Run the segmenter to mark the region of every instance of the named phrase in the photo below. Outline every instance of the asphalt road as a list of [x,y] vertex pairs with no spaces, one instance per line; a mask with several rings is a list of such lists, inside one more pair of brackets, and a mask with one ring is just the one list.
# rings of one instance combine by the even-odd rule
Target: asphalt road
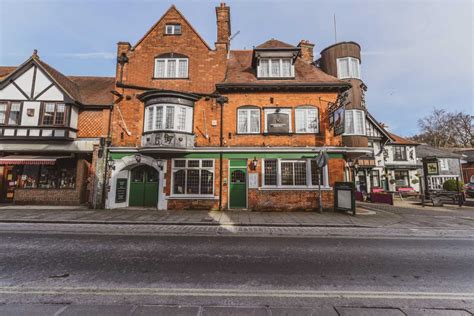
[[293,308],[330,306],[383,307],[464,308],[472,312],[474,299],[474,239],[411,238],[368,238],[362,239],[333,237],[327,238],[164,236],[132,236],[62,233],[0,232],[0,303],[18,303],[27,304],[40,303],[69,304],[125,304],[138,305],[149,304],[199,306],[245,306]]

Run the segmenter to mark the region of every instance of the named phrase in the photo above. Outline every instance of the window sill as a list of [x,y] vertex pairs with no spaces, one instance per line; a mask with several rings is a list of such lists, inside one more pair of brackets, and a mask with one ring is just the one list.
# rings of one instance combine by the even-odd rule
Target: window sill
[[[258,188],[258,190],[263,191],[318,191],[320,187],[316,186],[307,187],[297,186],[288,186],[272,187],[268,186],[266,187],[262,187]],[[320,191],[331,191],[333,187],[327,186],[322,186]]]
[[191,78],[187,77],[162,77],[164,78],[158,77],[153,77],[150,79],[155,80],[188,80]]
[[218,200],[218,197],[211,195],[213,196],[199,195],[173,195],[165,197],[168,200],[197,200],[195,199],[202,200]]
[[257,77],[258,80],[294,80],[295,78],[295,76],[290,76],[292,77]]

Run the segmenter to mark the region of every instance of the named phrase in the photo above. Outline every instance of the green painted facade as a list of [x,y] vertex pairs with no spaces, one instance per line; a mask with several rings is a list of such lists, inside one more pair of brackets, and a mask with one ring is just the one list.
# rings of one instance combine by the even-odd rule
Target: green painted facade
[[[248,153],[224,153],[223,156],[224,159],[253,159],[255,158],[260,159],[264,158],[269,159],[281,158],[286,159],[300,159],[315,158],[317,155],[317,153],[273,153],[261,153],[263,152],[256,153],[250,152]],[[220,155],[219,153],[190,153],[184,154],[178,153],[174,154],[170,154],[158,154],[160,159],[182,158],[200,158],[219,159]],[[124,157],[133,155],[136,153],[111,153],[110,157],[115,160],[120,159]],[[329,153],[328,156],[333,159],[338,158],[344,158],[343,154],[335,153]],[[148,155],[152,157],[157,156],[157,154],[142,154],[144,155]]]

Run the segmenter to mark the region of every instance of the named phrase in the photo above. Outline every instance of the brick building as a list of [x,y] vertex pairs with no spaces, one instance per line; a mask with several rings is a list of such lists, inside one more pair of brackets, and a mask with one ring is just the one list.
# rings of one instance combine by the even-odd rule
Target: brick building
[[[230,50],[231,23],[229,6],[222,4],[216,8],[217,38],[213,48],[207,44],[179,11],[173,5],[134,46],[126,42],[118,42],[115,96],[115,103],[112,115],[111,145],[107,159],[108,188],[106,207],[111,208],[136,206],[163,209],[234,209],[267,210],[289,209],[308,210],[316,208],[319,187],[323,192],[323,207],[330,208],[333,202],[332,188],[335,182],[350,179],[346,162],[371,153],[366,134],[364,94],[366,87],[360,79],[360,46],[353,42],[338,43],[323,50],[318,60],[314,59],[313,44],[303,41],[294,46],[272,38],[250,50]],[[329,157],[328,165],[319,174],[315,159],[321,151],[326,151]]]
[[114,97],[110,92],[114,87],[114,78],[66,76],[41,60],[35,51],[31,57],[18,67],[0,67],[0,202],[23,204],[74,205],[82,204],[99,191],[97,177],[101,175],[96,169],[97,165],[95,157],[102,156],[99,139],[108,135],[109,118]]

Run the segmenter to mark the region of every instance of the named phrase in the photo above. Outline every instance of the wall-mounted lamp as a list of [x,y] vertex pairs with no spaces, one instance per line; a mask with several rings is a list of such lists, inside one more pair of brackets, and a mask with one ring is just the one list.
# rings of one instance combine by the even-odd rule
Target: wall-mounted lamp
[[255,156],[251,163],[251,166],[252,170],[256,170],[256,169],[258,165],[258,161],[256,157]]
[[140,163],[142,158],[141,154],[135,154],[135,156],[134,157],[137,163]]
[[115,162],[114,160],[110,158],[107,162],[107,165],[109,169],[114,170],[115,170]]
[[157,160],[157,164],[160,170],[163,171],[164,164],[163,160]]

